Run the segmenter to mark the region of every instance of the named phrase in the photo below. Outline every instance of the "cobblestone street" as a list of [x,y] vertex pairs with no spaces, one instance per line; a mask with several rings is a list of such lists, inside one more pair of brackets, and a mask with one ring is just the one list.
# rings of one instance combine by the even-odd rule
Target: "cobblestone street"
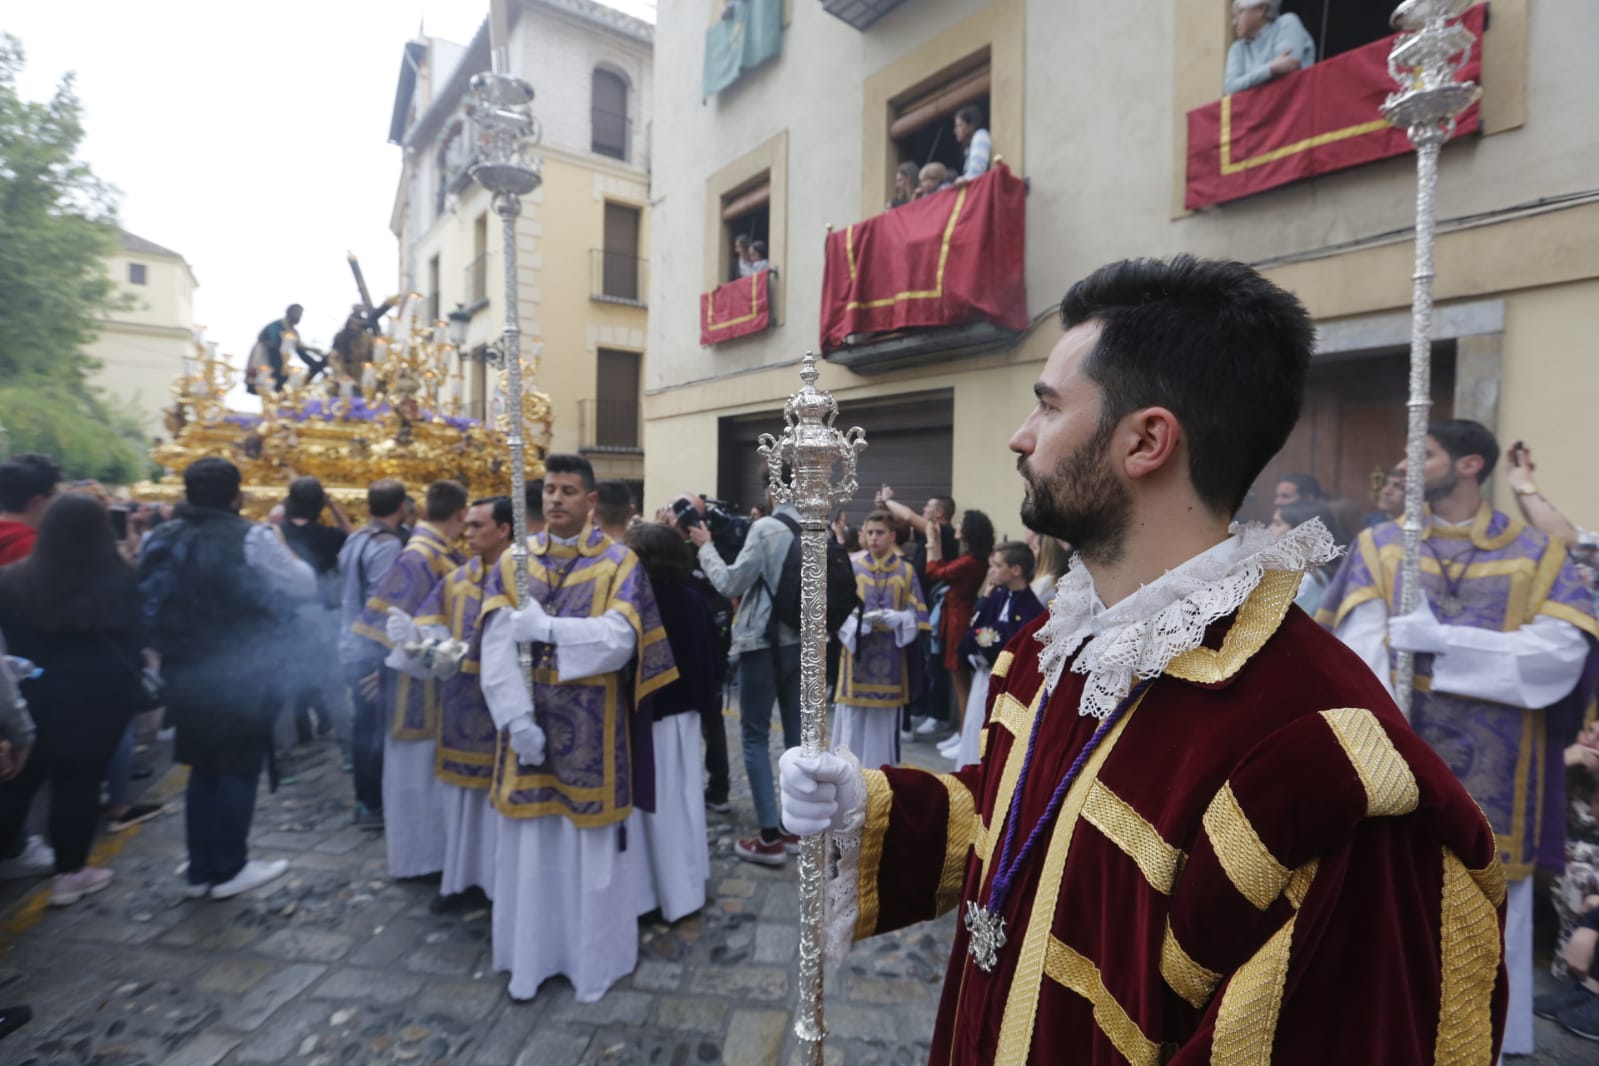
[[[381,836],[350,827],[349,780],[330,741],[301,749],[297,780],[269,796],[263,786],[252,837],[252,855],[291,860],[290,874],[266,890],[223,902],[187,902],[177,871],[183,859],[182,767],[158,776],[151,792],[174,796],[168,815],[124,833],[100,838],[95,860],[117,871],[111,888],[68,909],[47,909],[43,882],[0,885],[0,1003],[30,1002],[38,1016],[0,1046],[7,1066],[231,1066],[247,1064],[474,1066],[756,1065],[793,1061],[789,1014],[795,995],[798,899],[794,863],[776,870],[738,862],[731,845],[754,821],[737,748],[737,720],[729,717],[735,792],[732,816],[711,815],[712,880],[706,910],[671,926],[640,922],[640,966],[596,1004],[578,1005],[564,978],[547,982],[532,1003],[512,1003],[489,963],[490,916],[483,910],[440,917],[429,913],[433,884],[388,879]],[[955,917],[856,946],[842,972],[828,974],[829,1066],[909,1066],[925,1062]],[[1595,1047],[1539,1020],[1539,1055],[1511,1061],[1547,1066],[1592,1066]],[[909,745],[907,762],[941,767],[931,742]],[[1539,991],[1553,987],[1542,969]]]
[[[36,1019],[0,1046],[5,1064],[131,1066],[295,1063],[310,1066],[392,1063],[510,1066],[761,1064],[786,1061],[793,1051],[788,1016],[795,994],[798,901],[795,862],[776,870],[739,862],[731,845],[754,821],[737,747],[737,720],[728,718],[734,778],[733,815],[710,815],[712,873],[706,910],[670,926],[640,922],[640,966],[595,1005],[577,1004],[565,979],[548,981],[531,1003],[515,1004],[504,994],[506,976],[490,970],[488,911],[433,916],[431,881],[397,882],[387,877],[382,836],[350,827],[350,786],[331,741],[301,749],[297,780],[269,796],[263,784],[252,835],[252,856],[289,859],[291,872],[271,887],[224,902],[184,900],[178,869],[184,858],[181,766],[158,778],[151,792],[174,797],[167,816],[99,841],[95,861],[117,872],[111,888],[68,909],[46,909],[44,882],[0,885],[0,1002],[30,1002]],[[953,925],[949,915],[939,923],[861,946],[829,987],[829,1064],[909,1064],[925,1062]],[[933,766],[933,746],[918,744],[916,759]]]

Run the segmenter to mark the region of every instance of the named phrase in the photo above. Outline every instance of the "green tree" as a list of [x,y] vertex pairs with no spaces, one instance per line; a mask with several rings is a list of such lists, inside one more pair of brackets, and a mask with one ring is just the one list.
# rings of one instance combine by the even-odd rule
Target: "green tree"
[[47,102],[24,101],[16,85],[25,60],[21,43],[10,34],[0,35],[0,422],[7,427],[12,452],[39,451],[54,456],[71,475],[122,483],[144,476],[149,468],[145,440],[128,414],[110,405],[88,380],[98,365],[84,350],[98,332],[101,316],[123,303],[103,264],[118,242],[116,193],[76,157],[84,136],[81,107],[69,73]]

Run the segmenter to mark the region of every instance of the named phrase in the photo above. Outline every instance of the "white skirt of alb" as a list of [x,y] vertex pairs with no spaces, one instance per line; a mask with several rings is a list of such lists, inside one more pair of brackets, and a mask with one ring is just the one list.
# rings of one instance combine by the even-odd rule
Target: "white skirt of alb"
[[385,737],[382,789],[384,809],[384,827],[390,876],[397,878],[419,877],[441,872],[444,865],[445,841],[444,808],[440,793],[441,783],[434,774],[435,744],[432,740],[404,741]]
[[492,809],[489,790],[469,788],[441,781],[439,787],[445,822],[445,851],[440,891],[441,895],[454,895],[475,886],[493,898],[498,817]]
[[990,669],[981,668],[974,671],[968,700],[964,712],[960,741],[953,759],[956,770],[979,762],[980,735],[985,722],[986,706],[990,680]]
[[900,708],[865,708],[835,702],[831,741],[834,748],[844,746],[856,756],[863,768],[874,769],[887,765],[897,765],[899,761],[899,742]]
[[640,814],[643,830],[638,839],[650,871],[649,889],[638,903],[640,914],[658,908],[666,921],[674,922],[703,908],[710,870],[703,786],[703,757],[699,713],[689,712],[671,715],[653,724],[656,812]]

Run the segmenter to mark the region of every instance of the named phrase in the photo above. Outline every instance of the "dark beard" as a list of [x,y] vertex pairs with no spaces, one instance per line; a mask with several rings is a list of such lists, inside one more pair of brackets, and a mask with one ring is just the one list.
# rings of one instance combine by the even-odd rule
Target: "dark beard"
[[1024,458],[1018,461],[1018,470],[1032,488],[1031,495],[1024,498],[1020,515],[1024,524],[1035,532],[1065,541],[1088,562],[1113,562],[1121,556],[1131,509],[1130,495],[1103,462],[1110,434],[1102,431],[1063,460],[1048,479],[1039,478]]
[[1432,504],[1449,496],[1456,488],[1459,480],[1458,475],[1451,464],[1449,471],[1444,477],[1434,484],[1424,485],[1424,499],[1426,503]]

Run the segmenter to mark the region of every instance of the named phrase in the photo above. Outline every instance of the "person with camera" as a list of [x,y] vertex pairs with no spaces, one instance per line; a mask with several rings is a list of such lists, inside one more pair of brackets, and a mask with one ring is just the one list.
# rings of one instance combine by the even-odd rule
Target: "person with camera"
[[705,520],[709,513],[704,498],[687,496],[690,506],[679,510],[678,522],[696,547],[700,566],[720,596],[740,600],[733,624],[733,651],[739,655],[738,678],[743,756],[759,826],[758,835],[737,840],[733,849],[741,860],[768,866],[784,866],[791,850],[797,850],[797,840],[782,831],[768,738],[774,703],[778,708],[786,748],[798,745],[800,738],[799,676],[800,632],[773,617],[773,601],[800,516],[790,502],[776,506],[770,514],[752,523],[734,560],[726,563]]
[[40,672],[21,686],[38,729],[33,751],[15,775],[0,783],[0,839],[12,839],[21,831],[36,789],[48,782],[53,789],[48,832],[55,852],[55,876],[50,895],[51,906],[67,906],[108,886],[112,871],[86,865],[99,816],[99,784],[120,738],[134,715],[152,707],[143,682],[143,650],[136,574],[118,552],[104,506],[86,495],[58,496],[42,516],[36,548],[27,559],[0,571],[0,622],[13,654],[31,661]]

